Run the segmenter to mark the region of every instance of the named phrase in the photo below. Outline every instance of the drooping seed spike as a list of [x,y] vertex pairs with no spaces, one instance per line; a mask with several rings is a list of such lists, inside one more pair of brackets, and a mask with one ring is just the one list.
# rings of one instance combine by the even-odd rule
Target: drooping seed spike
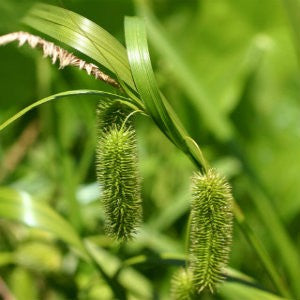
[[140,181],[138,166],[138,160],[135,131],[128,120],[124,123],[128,113],[122,106],[125,106],[117,102],[115,102],[110,105],[105,107],[98,108],[99,132],[99,143],[97,149],[97,176],[102,189],[103,194],[102,199],[104,206],[106,221],[105,231],[111,236],[121,240],[130,240],[136,232],[137,227],[141,223],[142,215],[142,207]]
[[173,276],[171,282],[171,299],[174,300],[196,300],[196,296],[195,291],[193,285],[192,277],[192,273],[188,270],[183,268],[180,268]]
[[232,239],[232,231],[233,221],[232,206],[233,200],[230,187],[226,180],[218,174],[211,168],[205,176],[197,172],[193,177],[192,182],[191,224],[190,233],[190,269],[193,274],[193,283],[196,290],[199,294],[203,289],[208,288],[212,293],[216,289],[216,285],[224,280],[224,275],[229,256]]

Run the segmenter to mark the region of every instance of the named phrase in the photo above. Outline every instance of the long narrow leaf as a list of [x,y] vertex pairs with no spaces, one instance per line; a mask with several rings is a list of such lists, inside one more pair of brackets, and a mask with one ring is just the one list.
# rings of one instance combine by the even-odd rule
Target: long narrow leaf
[[195,105],[195,107],[200,107],[199,112],[203,120],[207,126],[216,137],[221,140],[228,140],[228,138],[232,137],[233,129],[227,118],[220,113],[219,108],[214,105],[204,89],[198,81],[196,76],[191,71],[188,65],[177,52],[176,49],[165,35],[163,29],[152,14],[147,5],[144,1],[136,1],[138,11],[145,19],[145,20],[151,41],[160,54],[167,58],[176,71],[174,74],[178,79],[178,81],[182,88],[189,98]]
[[41,32],[50,36],[55,39],[64,43],[90,57],[114,73],[132,88],[134,88],[125,48],[115,38],[102,28],[93,22],[71,11],[58,7],[40,3],[33,6],[23,20],[24,23]]
[[74,96],[91,95],[95,95],[112,99],[120,99],[129,102],[131,101],[127,98],[116,94],[95,90],[74,90],[70,91],[67,91],[52,95],[37,101],[23,109],[16,114],[0,125],[0,132],[9,125],[34,108],[45,103],[58,99],[63,98]]
[[136,87],[142,100],[143,100],[149,114],[164,134],[179,148],[190,156],[194,160],[201,170],[205,169],[205,162],[199,147],[195,147],[195,143],[188,136],[175,113],[165,98],[160,92],[157,85],[151,64],[147,41],[145,25],[141,19],[137,17],[126,17],[125,22],[125,35],[128,54],[129,62]]
[[133,77],[139,93],[147,108],[156,123],[168,136],[172,141],[180,147],[182,142],[178,130],[174,127],[169,115],[164,104],[155,80],[151,65],[148,49],[145,28],[143,23],[139,18],[131,17],[126,17],[125,24],[126,44],[128,48],[128,55]]

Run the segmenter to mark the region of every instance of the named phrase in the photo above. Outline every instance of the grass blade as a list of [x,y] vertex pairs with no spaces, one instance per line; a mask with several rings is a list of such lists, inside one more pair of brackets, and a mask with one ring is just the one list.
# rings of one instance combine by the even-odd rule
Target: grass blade
[[105,30],[93,22],[71,11],[55,6],[40,3],[33,6],[33,7],[24,18],[23,22],[33,28],[77,50],[93,59],[114,73],[132,88],[134,88],[134,86],[125,49],[118,40],[117,40]]
[[138,11],[145,19],[145,20],[151,41],[161,55],[169,58],[167,60],[172,62],[172,67],[177,71],[173,74],[179,79],[178,81],[189,98],[195,105],[195,107],[200,107],[199,112],[206,125],[217,138],[224,141],[232,136],[233,130],[232,126],[226,117],[222,115],[217,106],[212,104],[207,93],[193,74],[187,64],[178,53],[176,49],[164,34],[164,30],[157,21],[148,8],[146,3],[142,1],[136,1]]
[[67,91],[52,95],[37,101],[23,109],[16,114],[0,125],[0,132],[12,123],[31,110],[38,106],[53,100],[69,97],[73,96],[94,95],[95,95],[112,99],[120,99],[125,101],[130,102],[130,99],[127,98],[119,95],[102,91],[94,90],[73,90],[71,91]]
[[145,24],[139,17],[126,17],[125,22],[125,35],[129,61],[135,84],[142,100],[144,101],[147,111],[154,121],[165,135],[180,149],[191,157],[202,171],[205,170],[206,163],[199,147],[195,147],[195,143],[188,136],[175,113],[165,98],[159,91],[152,68],[148,48]]
[[139,93],[146,105],[147,109],[155,122],[167,135],[174,143],[180,147],[182,140],[178,131],[177,128],[173,128],[173,124],[164,104],[155,80],[151,65],[146,37],[146,31],[143,23],[139,18],[131,17],[127,17],[125,21],[126,43],[128,47],[128,56],[134,79],[136,85]]

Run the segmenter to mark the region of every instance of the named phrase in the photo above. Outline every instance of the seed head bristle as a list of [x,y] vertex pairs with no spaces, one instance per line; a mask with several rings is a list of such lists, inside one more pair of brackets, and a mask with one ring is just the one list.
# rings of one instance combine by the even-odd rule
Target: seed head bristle
[[125,119],[130,112],[127,106],[117,101],[113,101],[115,102],[102,104],[98,106],[98,127],[99,138],[97,150],[97,174],[98,180],[102,188],[102,201],[104,205],[106,224],[105,228],[107,233],[111,236],[124,241],[129,240],[133,237],[142,219],[142,208],[140,178],[138,167],[138,159],[135,130],[130,120]]
[[203,175],[197,172],[193,178],[191,212],[190,245],[190,269],[193,274],[193,283],[198,293],[207,288],[213,293],[217,284],[224,280],[224,271],[228,261],[232,237],[232,224],[233,220],[232,207],[233,200],[230,187],[226,180],[210,168],[207,174]]
[[173,276],[171,282],[171,299],[174,300],[196,300],[196,296],[195,291],[193,285],[192,277],[192,273],[188,269],[180,268]]
[[108,75],[102,72],[95,64],[89,63],[81,59],[64,49],[58,46],[51,42],[45,40],[38,36],[25,32],[19,31],[21,32],[15,32],[0,36],[0,46],[5,45],[14,41],[19,41],[19,46],[23,46],[27,42],[32,49],[37,47],[41,48],[45,57],[50,57],[53,64],[59,61],[59,68],[62,69],[67,66],[74,66],[86,71],[90,75],[94,76],[95,78],[105,82],[115,87],[120,88],[120,84]]

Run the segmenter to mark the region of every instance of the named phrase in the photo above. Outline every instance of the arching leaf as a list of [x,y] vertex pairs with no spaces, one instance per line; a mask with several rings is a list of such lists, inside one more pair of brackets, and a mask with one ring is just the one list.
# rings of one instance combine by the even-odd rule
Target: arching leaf
[[132,88],[134,89],[134,85],[131,74],[125,49],[120,42],[105,30],[90,20],[78,14],[62,8],[40,3],[33,6],[33,7],[24,18],[23,22],[35,29],[77,50],[90,57],[114,73]]
[[101,91],[95,90],[71,90],[73,91],[68,91],[55,94],[42,99],[37,101],[20,111],[16,114],[0,125],[0,131],[1,131],[16,120],[34,108],[45,103],[58,99],[63,98],[74,96],[93,95],[101,96],[104,97],[112,99],[119,99],[125,101],[130,102],[130,99],[127,98],[119,95]]

